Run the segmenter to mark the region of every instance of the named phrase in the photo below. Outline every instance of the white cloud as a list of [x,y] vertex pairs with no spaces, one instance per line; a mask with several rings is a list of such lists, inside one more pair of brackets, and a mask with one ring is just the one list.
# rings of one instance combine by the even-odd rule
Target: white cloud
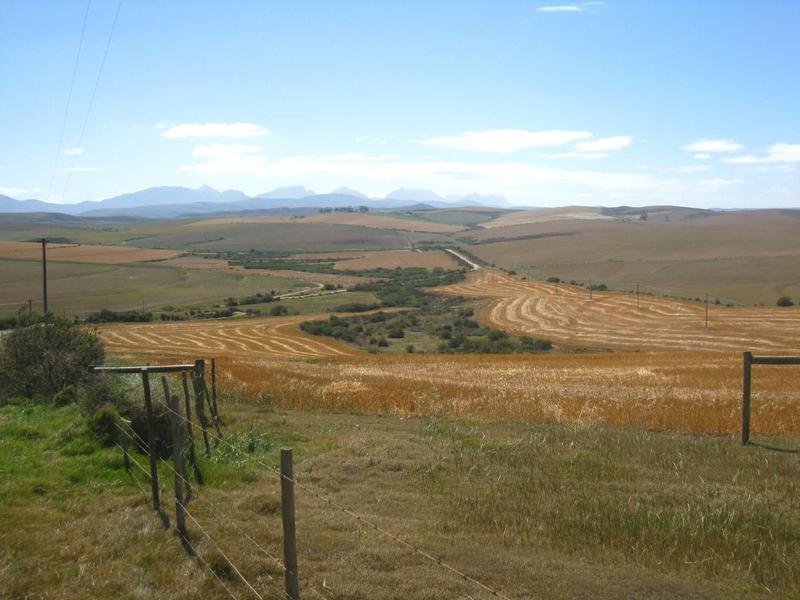
[[214,123],[194,124],[190,123],[177,125],[167,129],[161,136],[168,139],[197,138],[216,138],[243,139],[267,136],[271,134],[269,130],[253,123],[241,122],[236,123]]
[[711,155],[707,153],[697,153],[699,154],[694,154],[693,157],[698,160],[707,160],[711,158]]
[[423,139],[420,143],[430,146],[443,147],[453,149],[497,153],[509,153],[528,148],[537,147],[550,147],[559,146],[591,137],[592,133],[584,131],[558,130],[532,131],[516,129],[494,129],[481,131],[470,131],[457,135]]
[[677,167],[671,170],[678,172],[683,173],[689,173],[704,172],[710,170],[712,166],[706,165],[687,165],[685,166]]
[[584,160],[597,160],[605,158],[609,155],[603,152],[582,152],[571,151],[567,152],[547,155],[550,158],[576,158]]
[[574,5],[554,5],[550,6],[542,6],[537,8],[535,12],[550,13],[568,13],[583,12],[584,8],[582,6]]
[[99,167],[91,166],[73,166],[69,167],[65,167],[61,169],[62,172],[71,173],[83,173],[96,172],[101,169]]
[[741,179],[730,179],[714,178],[700,181],[699,185],[710,191],[719,191],[738,184],[744,183],[745,181]]
[[621,149],[630,146],[634,139],[630,136],[614,136],[612,137],[600,138],[592,140],[578,142],[574,147],[579,152],[606,152]]
[[194,172],[206,175],[247,175],[262,172],[267,164],[267,158],[259,154],[264,148],[254,145],[213,143],[195,147],[190,155],[194,157],[205,159],[205,162],[195,165],[183,165],[178,168],[183,172]]
[[743,155],[722,159],[725,163],[734,164],[775,163],[787,163],[800,162],[800,144],[777,143],[769,147],[766,155],[762,156],[750,155]]
[[727,139],[702,139],[694,142],[683,147],[684,150],[691,153],[720,153],[741,151],[744,148],[741,144]]
[[76,148],[71,148],[64,151],[66,155],[73,156],[78,156],[84,153],[84,148],[80,147],[74,147]]
[[28,194],[30,193],[30,190],[22,188],[12,187],[4,187],[0,186],[0,194],[8,196],[16,196]]

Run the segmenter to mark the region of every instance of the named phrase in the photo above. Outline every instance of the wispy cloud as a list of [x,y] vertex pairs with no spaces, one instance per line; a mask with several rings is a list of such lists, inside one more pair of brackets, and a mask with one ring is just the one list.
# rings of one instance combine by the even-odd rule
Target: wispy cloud
[[713,178],[700,181],[698,184],[708,191],[720,191],[745,182],[745,180],[739,179],[733,179]]
[[720,153],[727,153],[741,151],[744,147],[743,145],[728,139],[701,139],[682,147],[686,152],[703,154]]
[[722,159],[722,161],[731,164],[775,163],[785,163],[800,162],[800,144],[777,143],[769,147],[766,155],[761,156],[749,155],[736,156]]
[[84,148],[80,147],[75,147],[73,148],[67,149],[64,151],[66,155],[73,156],[78,156],[84,153]]
[[193,165],[183,165],[178,168],[183,172],[194,172],[206,175],[247,175],[262,172],[267,164],[267,158],[259,153],[264,149],[256,145],[234,144],[215,143],[195,147],[191,153],[193,157],[204,159],[201,163]]
[[493,129],[481,131],[469,131],[457,135],[429,138],[419,142],[425,145],[460,150],[464,150],[494,153],[510,153],[528,148],[541,147],[556,147],[591,137],[592,133],[584,131],[559,130],[532,131],[517,129]]
[[552,5],[548,6],[543,6],[536,8],[536,12],[547,13],[568,13],[583,12],[584,10],[583,6],[575,5]]
[[267,136],[271,134],[270,130],[253,123],[244,122],[228,123],[190,123],[177,125],[167,129],[162,133],[162,137],[169,139],[196,138],[211,138],[244,139]]
[[671,170],[676,172],[685,173],[693,173],[709,171],[711,169],[711,165],[703,164],[701,165],[689,165],[677,167]]
[[621,149],[630,146],[633,142],[632,136],[614,136],[579,142],[574,147],[579,152],[607,152]]
[[100,168],[95,166],[73,166],[69,167],[65,167],[61,169],[62,172],[69,173],[85,173],[96,172],[100,171]]

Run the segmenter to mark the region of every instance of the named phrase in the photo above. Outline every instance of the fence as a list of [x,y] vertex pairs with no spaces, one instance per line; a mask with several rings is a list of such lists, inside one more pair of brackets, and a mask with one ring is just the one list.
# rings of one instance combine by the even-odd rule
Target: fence
[[743,352],[743,359],[742,417],[741,434],[741,445],[748,445],[750,441],[751,396],[752,369],[752,365],[800,365],[800,356],[755,356],[750,352]]
[[[300,586],[295,523],[295,488],[316,500],[356,521],[392,542],[436,565],[441,569],[490,596],[508,600],[506,595],[340,503],[306,483],[301,483],[295,475],[292,449],[281,448],[280,468],[276,468],[241,450],[223,437],[216,399],[216,360],[211,360],[211,394],[205,383],[205,363],[201,360],[188,364],[130,367],[92,367],[91,371],[97,373],[135,373],[141,375],[147,422],[147,439],[143,439],[128,422],[122,420],[115,424],[120,435],[118,445],[123,453],[125,467],[146,497],[145,488],[131,470],[134,465],[150,480],[153,506],[166,528],[170,527],[169,517],[163,508],[160,495],[155,417],[153,406],[154,398],[169,413],[172,439],[172,463],[163,461],[174,477],[175,513],[175,531],[186,551],[208,570],[230,597],[237,598],[235,594],[193,545],[187,527],[187,519],[206,538],[252,595],[261,600],[263,596],[247,578],[216,540],[188,508],[191,502],[200,501],[212,512],[216,520],[227,523],[284,572],[285,597],[291,600],[300,600]],[[187,463],[191,466],[195,482],[199,487],[205,483],[195,454],[193,422],[188,381],[189,373],[192,377],[196,416],[203,435],[206,457],[212,454],[204,406],[209,407],[215,427],[212,433],[215,448],[222,445],[243,457],[247,463],[252,461],[278,478],[280,483],[283,548],[283,561],[274,555],[226,515],[224,510],[200,494],[193,485],[186,468]],[[183,410],[177,394],[171,393],[167,374],[180,374],[184,397]],[[162,374],[163,400],[150,389],[150,377],[152,373]],[[132,443],[149,459],[149,471],[131,456],[130,449]],[[325,594],[313,586],[306,584],[306,589],[319,598],[328,599]]]

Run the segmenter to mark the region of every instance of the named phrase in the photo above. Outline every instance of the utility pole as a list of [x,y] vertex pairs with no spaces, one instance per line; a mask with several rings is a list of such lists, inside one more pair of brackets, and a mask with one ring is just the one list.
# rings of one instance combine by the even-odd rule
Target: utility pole
[[48,302],[47,279],[47,258],[46,251],[47,241],[46,237],[41,239],[42,249],[42,264],[43,286],[43,302],[44,314],[47,315],[48,311]]

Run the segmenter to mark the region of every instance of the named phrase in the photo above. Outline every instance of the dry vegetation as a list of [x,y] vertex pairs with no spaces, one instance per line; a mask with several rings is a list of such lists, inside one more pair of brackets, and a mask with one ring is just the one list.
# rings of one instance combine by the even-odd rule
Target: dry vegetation
[[485,269],[470,274],[466,282],[440,288],[439,292],[462,296],[494,298],[492,304],[483,311],[481,317],[484,322],[515,334],[547,338],[566,346],[600,349],[694,350],[800,352],[800,313],[794,309],[709,306],[709,327],[705,328],[704,304],[641,295],[639,308],[634,294],[594,291],[591,298],[587,289],[569,285],[522,281],[497,270]]
[[487,222],[481,224],[481,227],[489,229],[503,227],[555,221],[594,220],[612,220],[613,217],[603,215],[599,208],[578,206],[547,209],[538,209],[509,212]]
[[292,257],[301,260],[328,259],[340,259],[335,263],[334,268],[340,270],[369,270],[381,268],[391,269],[400,268],[425,268],[431,270],[438,268],[447,270],[452,269],[457,269],[461,266],[449,253],[439,250],[423,251],[401,250],[391,251],[355,252],[327,253],[313,253],[296,255]]
[[[173,250],[147,249],[125,246],[114,246],[63,244],[48,244],[47,253],[48,260],[57,261],[105,264],[118,264],[155,261],[160,261],[178,256],[181,252]],[[0,241],[0,259],[37,260],[41,258],[42,252],[40,243],[34,242],[20,242]]]
[[237,273],[243,275],[249,275],[279,277],[284,277],[296,280],[307,281],[322,284],[340,285],[344,287],[349,287],[373,280],[369,278],[349,275],[340,275],[325,273],[314,273],[303,271],[293,270],[249,269],[236,265],[230,265],[227,260],[201,257],[194,255],[188,255],[166,261],[164,264],[189,269],[196,269],[214,272]]
[[241,217],[225,217],[202,220],[187,224],[186,228],[213,228],[221,225],[265,223],[315,223],[358,226],[377,229],[401,230],[432,233],[448,233],[463,230],[462,226],[437,223],[416,219],[379,214],[365,213],[334,212],[304,216],[263,216]]

